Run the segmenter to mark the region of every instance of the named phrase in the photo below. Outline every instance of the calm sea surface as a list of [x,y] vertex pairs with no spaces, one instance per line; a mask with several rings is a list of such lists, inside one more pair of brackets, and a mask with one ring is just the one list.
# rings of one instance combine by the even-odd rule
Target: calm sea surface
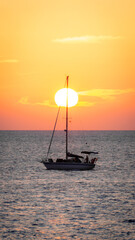
[[[51,131],[0,131],[0,162],[1,184],[0,190],[1,196],[1,216],[0,239],[82,239],[90,239],[94,240],[111,239],[113,240],[118,239],[135,239],[135,131],[71,131],[69,139],[69,150],[77,154],[84,150],[99,151],[99,157],[95,169],[91,171],[48,171],[40,161],[46,155],[51,135]],[[61,157],[65,156],[65,149],[64,132],[58,131],[55,136],[51,151],[51,157]]]

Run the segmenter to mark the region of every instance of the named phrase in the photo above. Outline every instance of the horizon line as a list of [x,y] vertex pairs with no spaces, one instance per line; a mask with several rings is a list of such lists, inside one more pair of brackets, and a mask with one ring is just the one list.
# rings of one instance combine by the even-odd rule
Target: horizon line
[[[135,131],[135,129],[96,129],[98,130],[94,129],[95,130],[89,129],[84,130],[78,129],[73,129],[68,131]],[[43,129],[41,130],[39,129],[0,129],[0,131],[53,131],[53,129],[45,129],[47,130]],[[63,131],[64,133],[64,130],[60,129],[54,131]]]

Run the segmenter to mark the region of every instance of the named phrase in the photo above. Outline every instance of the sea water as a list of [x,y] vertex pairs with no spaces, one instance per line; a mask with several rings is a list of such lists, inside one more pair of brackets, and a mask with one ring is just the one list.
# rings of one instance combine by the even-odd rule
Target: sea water
[[[98,160],[95,169],[90,171],[52,171],[46,170],[44,165],[40,162],[42,158],[46,156],[51,136],[51,131],[0,131],[0,162],[1,184],[0,190],[1,196],[1,216],[0,239],[78,239],[95,239],[99,240],[104,239],[129,239],[133,240],[135,236],[135,131],[73,131],[69,132],[69,151],[78,154],[85,150],[94,151],[99,151]],[[54,137],[50,154],[50,157],[65,157],[65,133],[61,131],[57,131]]]

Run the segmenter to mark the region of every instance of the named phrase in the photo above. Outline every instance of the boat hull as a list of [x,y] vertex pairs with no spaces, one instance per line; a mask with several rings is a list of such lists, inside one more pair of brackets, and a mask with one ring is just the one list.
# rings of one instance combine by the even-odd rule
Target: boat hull
[[78,171],[82,170],[80,171],[88,170],[92,170],[95,166],[95,164],[87,163],[78,163],[72,162],[74,163],[69,162],[71,163],[65,162],[66,163],[56,162],[51,162],[53,163],[47,162],[43,162],[43,163],[47,169],[48,170],[80,170]]

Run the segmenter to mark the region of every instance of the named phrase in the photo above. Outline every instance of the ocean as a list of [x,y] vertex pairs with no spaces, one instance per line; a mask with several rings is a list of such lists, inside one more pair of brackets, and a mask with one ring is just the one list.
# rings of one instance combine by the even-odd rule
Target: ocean
[[[89,171],[53,171],[46,170],[45,166],[41,163],[41,159],[46,156],[51,136],[51,131],[0,131],[0,166],[1,180],[0,194],[1,208],[0,239],[51,239],[78,239],[87,240],[85,239],[95,240],[112,239],[131,240],[135,239],[135,131],[73,131],[69,132],[69,151],[74,153],[79,154],[84,150],[97,151],[99,152],[98,160],[94,169]],[[56,131],[50,154],[50,157],[61,157],[65,156],[65,133],[62,131]]]

